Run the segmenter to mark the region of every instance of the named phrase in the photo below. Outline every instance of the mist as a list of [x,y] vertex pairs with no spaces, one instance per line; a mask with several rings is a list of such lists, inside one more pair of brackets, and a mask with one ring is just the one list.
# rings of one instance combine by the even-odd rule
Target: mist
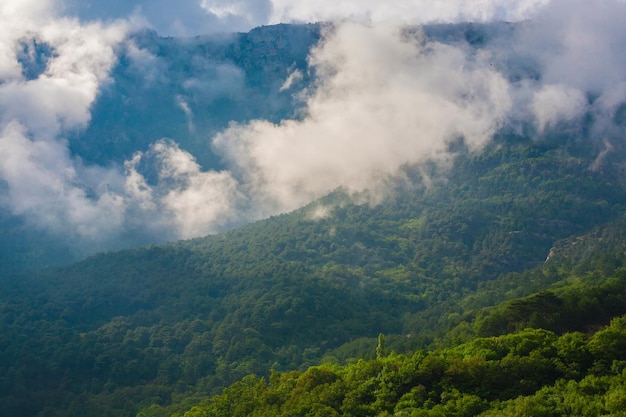
[[[461,140],[470,151],[478,152],[502,129],[519,129],[540,138],[559,130],[563,123],[577,124],[590,119],[589,138],[601,144],[602,159],[625,134],[619,114],[626,100],[626,37],[621,27],[626,18],[625,3],[615,0],[583,1],[441,2],[344,3],[338,8],[325,1],[303,4],[277,0],[267,3],[206,1],[181,3],[181,12],[172,16],[170,33],[175,33],[176,19],[183,23],[184,11],[200,11],[226,29],[280,21],[335,20],[324,25],[321,42],[309,52],[308,64],[314,80],[305,90],[294,92],[304,105],[296,118],[272,122],[261,119],[232,125],[205,142],[223,160],[220,168],[202,166],[174,137],[159,139],[121,163],[91,164],[69,150],[67,136],[90,125],[92,108],[102,89],[116,82],[110,75],[122,48],[130,54],[137,71],[144,71],[146,84],[162,76],[157,57],[131,42],[128,35],[143,25],[157,26],[155,19],[173,6],[167,2],[122,4],[112,3],[108,14],[100,15],[98,4],[85,2],[91,12],[73,10],[71,2],[8,0],[0,8],[0,207],[33,229],[54,235],[81,254],[145,243],[189,238],[224,231],[267,216],[295,209],[334,190],[375,195],[406,165],[432,161],[446,166],[454,157],[449,145]],[[430,35],[419,25],[425,21],[453,22],[461,21],[520,20],[505,37],[489,25],[482,26],[486,41],[474,45],[464,38],[441,39]],[[187,130],[194,131],[197,120],[185,96],[177,96],[171,103],[173,110],[184,114]],[[225,89],[225,83],[186,81],[192,89]],[[231,85],[243,85],[243,72],[225,65]],[[280,84],[283,92],[304,75],[296,70]]]
[[425,41],[420,34],[408,36],[400,27],[393,25],[366,26],[352,23],[346,23],[329,29],[321,44],[311,52],[310,62],[317,70],[318,78],[315,90],[307,99],[307,113],[303,120],[287,120],[277,124],[259,121],[231,128],[216,137],[212,144],[225,156],[244,187],[257,201],[271,200],[270,205],[278,210],[290,210],[321,196],[338,187],[354,192],[376,187],[378,181],[396,173],[401,165],[433,159],[445,159],[448,144],[462,136],[472,150],[483,146],[500,126],[510,106],[507,83],[501,75],[491,69],[483,55],[470,56],[458,47]]

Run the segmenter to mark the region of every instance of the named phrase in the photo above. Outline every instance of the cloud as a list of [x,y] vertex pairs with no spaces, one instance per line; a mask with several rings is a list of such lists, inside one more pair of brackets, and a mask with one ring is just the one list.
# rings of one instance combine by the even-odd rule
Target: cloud
[[[615,113],[626,100],[626,35],[622,28],[626,13],[626,3],[616,0],[597,0],[591,8],[589,2],[581,0],[554,0],[536,15],[533,20],[523,24],[514,40],[514,55],[508,55],[509,60],[527,60],[535,63],[538,76],[535,80],[528,79],[517,85],[517,97],[531,97],[527,104],[530,108],[529,114],[534,114],[538,129],[542,131],[559,120],[573,120],[585,114],[593,115],[594,124],[591,134],[604,136],[615,130],[614,121]],[[600,143],[606,137],[599,137]]]
[[[0,197],[0,201],[14,214],[25,217],[31,226],[66,236],[68,240],[105,241],[122,226],[123,201],[119,196],[109,192],[105,185],[108,181],[113,185],[123,179],[111,171],[83,167],[72,160],[66,148],[55,141],[33,141],[27,135],[27,129],[17,122],[11,122],[0,131],[0,177],[7,187],[7,192]],[[90,180],[94,180],[92,192],[98,195],[90,198],[88,187]]]
[[[187,238],[205,235],[229,228],[241,222],[241,211],[239,205],[243,199],[234,180],[229,172],[202,171],[192,155],[182,149],[171,140],[158,140],[146,153],[137,153],[134,158],[126,163],[126,200],[137,208],[135,216],[143,218],[147,215],[154,220],[154,224],[145,224],[144,227],[172,234],[177,238]],[[156,184],[150,185],[144,176],[140,172],[142,159],[146,159],[151,168],[156,170],[158,177]]]
[[[149,70],[147,82],[157,82],[164,74],[158,58],[125,38],[134,23],[126,21],[86,22],[56,14],[60,4],[51,1],[33,3],[11,0],[0,5],[0,30],[4,36],[0,40],[0,181],[2,185],[0,205],[11,214],[23,218],[28,226],[57,236],[75,249],[84,253],[149,241],[183,238],[207,234],[232,227],[234,222],[240,222],[241,211],[237,206],[241,201],[237,185],[228,172],[202,172],[194,157],[181,149],[173,141],[159,140],[146,152],[139,152],[122,167],[87,165],[77,156],[70,153],[64,135],[71,131],[83,129],[90,123],[91,108],[102,86],[111,82],[110,73],[120,49],[125,48],[135,71]],[[214,86],[197,79],[185,80],[186,90],[210,89],[209,95],[232,93],[228,86],[241,84],[241,71],[229,65],[208,64],[218,80]],[[189,128],[193,130],[193,115],[186,97],[176,96],[171,106],[177,106],[186,114]],[[196,60],[195,66],[207,66],[205,62]],[[157,172],[153,179],[145,172]]]
[[97,0],[66,0],[64,3],[66,12],[78,17],[83,21],[100,20],[131,19],[153,28],[165,36],[194,36],[202,34],[221,32],[247,31],[254,27],[268,23],[272,8],[270,0],[179,0],[175,2],[168,0],[109,0],[105,2]]
[[248,0],[200,0],[201,7],[209,13],[221,19],[227,19],[235,17],[243,18],[248,24],[255,25],[261,22],[267,22],[272,9],[272,4],[270,1]]
[[[108,25],[97,23],[83,25],[75,19],[56,17],[57,3],[50,1],[37,2],[8,0],[2,3],[0,11],[0,69],[0,179],[4,184],[4,194],[0,196],[2,205],[13,214],[26,217],[30,225],[57,233],[90,240],[107,239],[111,230],[116,231],[123,222],[121,198],[109,192],[103,184],[122,180],[116,172],[98,167],[86,167],[70,155],[65,142],[60,135],[68,130],[86,127],[90,119],[90,107],[96,97],[101,84],[107,82],[109,71],[115,60],[115,48],[126,36],[127,26],[120,22]],[[31,55],[37,54],[36,48],[43,48],[52,52],[41,56],[48,60],[43,63],[41,71],[33,77],[25,76],[28,63],[21,55],[24,42],[28,43]]]
[[[76,20],[64,18],[53,20],[47,19],[41,5],[37,6],[32,15],[28,15],[22,2],[9,0],[3,4],[1,27],[4,32],[0,40],[1,61],[0,68],[4,68],[0,78],[0,106],[3,110],[0,120],[5,124],[18,119],[37,137],[54,137],[62,130],[86,125],[90,119],[89,108],[96,96],[100,84],[106,81],[111,67],[115,60],[114,46],[125,38],[127,27],[122,23],[106,26],[97,23],[82,25]],[[46,70],[34,79],[25,79],[23,67],[18,58],[22,41],[30,40],[53,50],[44,66]]]
[[193,121],[193,113],[189,105],[183,96],[177,94],[176,99],[176,104],[185,114],[187,121],[187,125],[188,129],[191,133],[195,133],[195,127]]
[[301,71],[297,69],[296,69],[291,72],[285,81],[282,85],[279,90],[281,92],[288,90],[292,87],[294,83],[302,79],[303,75]]
[[130,69],[135,73],[139,75],[140,73],[143,82],[147,85],[162,83],[166,82],[167,67],[159,58],[148,51],[148,50],[140,48],[134,41],[130,40],[125,43],[125,52],[130,62]]
[[340,186],[358,192],[374,185],[381,179],[394,174],[404,164],[445,157],[449,143],[462,137],[470,148],[479,148],[487,142],[504,120],[509,109],[508,84],[500,74],[491,69],[486,56],[468,54],[462,48],[423,40],[420,35],[413,36],[394,25],[369,26],[347,23],[330,30],[324,42],[311,53],[310,62],[317,70],[318,86],[307,100],[307,113],[303,120],[286,120],[278,124],[260,121],[234,126],[221,134],[214,141],[215,148],[225,155],[239,179],[250,192],[279,210],[293,209]]
[[161,203],[164,207],[166,212],[171,214],[176,224],[179,237],[186,238],[200,236],[226,229],[239,221],[239,203],[243,198],[238,189],[236,181],[229,172],[219,172],[213,171],[203,172],[190,154],[180,149],[176,144],[163,141],[159,141],[152,148],[160,164],[159,170],[160,184],[165,185],[161,199]]
[[583,93],[579,90],[566,87],[562,85],[546,85],[534,95],[532,109],[540,132],[544,131],[546,127],[554,124],[559,121],[568,121],[582,116],[587,109],[588,104],[587,99]]
[[526,25],[518,41],[519,47],[529,49],[542,65],[542,82],[547,83],[561,83],[583,91],[600,92],[624,80],[623,69],[626,63],[626,51],[622,48],[626,41],[626,35],[621,29],[626,12],[626,3],[616,0],[597,0],[591,7],[588,1],[580,0],[554,0]]

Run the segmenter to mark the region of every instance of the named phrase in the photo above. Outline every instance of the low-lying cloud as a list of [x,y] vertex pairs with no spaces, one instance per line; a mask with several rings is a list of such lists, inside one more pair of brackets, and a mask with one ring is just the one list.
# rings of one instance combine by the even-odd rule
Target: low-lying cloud
[[543,131],[546,127],[577,119],[586,114],[594,118],[593,135],[604,135],[608,131],[614,130],[613,119],[616,111],[626,100],[626,49],[626,35],[621,27],[626,15],[626,3],[618,0],[600,0],[591,5],[583,0],[554,0],[530,21],[523,24],[515,40],[513,54],[509,50],[507,60],[530,60],[536,64],[539,78],[523,80],[515,85],[517,97],[530,97],[530,111],[526,110],[527,102],[521,105],[524,114],[534,115],[538,130]]
[[318,85],[307,101],[307,113],[303,120],[286,120],[277,125],[262,120],[230,128],[215,139],[214,147],[225,156],[244,187],[253,195],[271,199],[277,210],[293,209],[340,186],[355,191],[364,190],[396,172],[401,165],[445,156],[449,143],[463,136],[469,147],[476,149],[485,144],[502,123],[509,109],[508,85],[502,75],[491,69],[487,57],[480,54],[469,55],[461,48],[439,43],[425,42],[421,35],[410,35],[397,26],[385,25],[370,27],[358,24],[343,24],[332,30],[323,43],[311,53],[310,62],[318,71]]
[[[110,69],[115,61],[115,48],[126,36],[128,26],[121,22],[104,25],[99,23],[81,24],[78,20],[55,16],[56,3],[52,1],[21,1],[7,0],[0,7],[0,177],[6,190],[0,197],[1,205],[14,215],[25,217],[30,225],[60,234],[67,234],[69,239],[105,239],[124,223],[120,208],[124,203],[118,196],[100,188],[104,182],[121,181],[116,172],[98,167],[84,167],[78,159],[71,156],[61,135],[69,130],[84,128],[90,121],[90,107],[96,97],[101,84],[107,82]],[[23,56],[24,42],[31,44],[30,53],[34,58],[38,44],[48,51],[42,70],[36,77],[27,77],[27,65],[36,65]]]
[[[171,229],[175,236],[185,238],[204,235],[229,228],[241,222],[240,206],[243,196],[240,192],[236,181],[228,171],[221,172],[213,171],[203,172],[191,154],[180,149],[176,143],[168,140],[160,140],[154,144],[148,152],[136,154],[134,158],[126,163],[126,199],[134,205],[138,205],[141,209],[138,214],[142,216],[149,215],[164,227]],[[157,185],[149,185],[144,176],[139,173],[138,168],[142,158],[148,158],[158,173]]]

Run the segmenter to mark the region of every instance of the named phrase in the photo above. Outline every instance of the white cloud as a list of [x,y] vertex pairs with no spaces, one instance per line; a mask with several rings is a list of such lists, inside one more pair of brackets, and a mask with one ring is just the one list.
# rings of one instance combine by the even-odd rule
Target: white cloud
[[34,141],[27,137],[26,128],[17,122],[11,122],[0,131],[0,177],[8,187],[7,194],[1,196],[2,204],[8,207],[13,214],[26,217],[31,225],[60,234],[66,235],[70,240],[79,239],[107,241],[123,224],[123,199],[105,189],[91,191],[99,193],[96,198],[90,198],[84,182],[94,174],[99,183],[106,181],[116,182],[121,179],[113,173],[94,172],[89,169],[76,164],[71,158],[66,148],[55,141]]
[[626,64],[626,52],[623,47],[626,42],[626,34],[623,30],[623,23],[626,16],[626,3],[618,0],[597,0],[591,4],[584,0],[553,0],[533,21],[528,24],[519,41],[521,47],[529,48],[542,64],[542,74],[544,83],[560,83],[585,91],[600,92],[624,79],[623,69]]
[[219,172],[213,171],[203,172],[190,154],[182,150],[173,143],[159,141],[152,148],[161,165],[159,170],[160,180],[165,186],[161,200],[166,212],[171,213],[176,225],[179,236],[183,238],[194,237],[216,232],[236,222],[239,216],[237,204],[242,197],[237,188],[237,184],[229,172]]
[[574,119],[582,116],[587,109],[587,100],[584,93],[578,90],[566,87],[562,85],[547,85],[535,94],[532,104],[532,110],[538,125],[539,131],[543,131],[548,126],[560,121],[565,121]]
[[302,79],[303,75],[301,71],[297,69],[291,72],[280,88],[279,91],[284,91],[288,90],[292,87],[294,83]]
[[203,9],[221,19],[237,16],[244,18],[253,25],[267,18],[267,14],[258,11],[267,10],[267,5],[259,9],[259,4],[264,2],[245,0],[200,0],[200,4]]
[[623,30],[623,23],[626,19],[626,3],[618,0],[598,0],[591,4],[584,0],[553,0],[531,21],[524,24],[515,40],[515,55],[509,55],[512,60],[530,57],[538,66],[540,77],[535,83],[520,84],[518,94],[531,96],[530,113],[535,115],[538,129],[542,130],[559,119],[570,120],[587,112],[594,113],[594,133],[605,132],[612,129],[612,116],[618,106],[626,100],[626,90],[622,87],[626,82],[626,34]]
[[95,20],[130,19],[138,23],[142,22],[158,31],[163,36],[192,36],[209,33],[243,31],[247,31],[254,27],[268,23],[271,10],[270,0],[237,0],[233,1],[215,0],[134,0],[130,1],[122,0],[64,0],[65,10],[85,21]]
[[357,192],[376,185],[379,180],[397,172],[401,165],[444,156],[451,141],[463,136],[470,148],[478,148],[487,142],[506,116],[510,105],[507,82],[490,67],[483,56],[469,57],[462,49],[437,43],[422,44],[422,39],[410,39],[396,26],[369,27],[357,24],[342,24],[332,31],[322,45],[313,52],[310,59],[320,77],[317,88],[307,101],[307,114],[303,121],[286,120],[277,125],[264,121],[255,121],[246,125],[233,126],[215,139],[214,146],[227,156],[238,176],[253,195],[279,210],[291,209],[341,186]]
[[[175,143],[169,140],[158,140],[146,153],[137,153],[134,158],[126,163],[126,198],[129,204],[139,208],[138,216],[144,217],[148,216],[152,219],[143,226],[171,234],[177,238],[187,238],[200,236],[224,230],[241,221],[241,204],[244,198],[240,193],[236,182],[229,172],[202,171],[192,155],[182,149]],[[158,173],[158,182],[150,186],[143,175],[139,173],[139,166],[144,158],[149,160]]]
[[195,126],[193,120],[193,113],[189,105],[183,96],[177,94],[176,99],[176,104],[184,113],[187,120],[187,127],[190,132],[195,132]]
[[[0,39],[0,50],[5,51],[0,68],[13,68],[0,78],[0,105],[3,110],[0,120],[5,124],[17,120],[24,124],[31,133],[40,138],[44,136],[53,138],[63,129],[85,126],[90,117],[89,109],[97,94],[100,84],[107,79],[108,73],[115,60],[114,46],[123,40],[126,34],[126,26],[121,23],[109,26],[104,26],[96,23],[84,26],[74,19],[44,19],[39,8],[34,16],[25,15],[21,9],[19,14],[16,10],[2,16],[1,26],[8,22],[12,30]],[[32,39],[51,48],[54,52],[46,64],[45,71],[35,79],[29,80],[22,76],[23,69],[18,59],[20,41]],[[10,5],[19,1],[10,1],[4,7]]]
[[[3,206],[15,215],[25,216],[31,225],[80,239],[105,240],[123,224],[123,200],[101,185],[111,181],[120,181],[121,177],[113,171],[95,167],[84,167],[78,159],[71,158],[65,142],[58,136],[67,130],[85,127],[90,120],[90,107],[97,95],[100,85],[107,81],[108,73],[115,60],[114,48],[126,35],[126,25],[119,23],[104,25],[97,23],[82,25],[77,20],[55,17],[56,2],[49,1],[40,2],[7,0],[2,3],[0,11],[0,69],[0,180],[4,181],[6,192],[1,196]],[[40,74],[32,79],[26,78],[18,56],[23,42],[44,45],[52,51]]]
[[148,51],[139,47],[132,41],[125,42],[126,50],[125,49],[126,54],[130,59],[130,66],[132,70],[141,76],[146,86],[157,82],[163,81],[167,70],[167,66],[154,55]]
[[6,81],[20,79],[22,75],[22,69],[17,59],[17,54],[18,40],[25,34],[36,30],[40,24],[43,24],[54,3],[52,0],[44,0],[40,1],[32,0],[19,1],[11,0],[0,2],[0,49],[0,80]]

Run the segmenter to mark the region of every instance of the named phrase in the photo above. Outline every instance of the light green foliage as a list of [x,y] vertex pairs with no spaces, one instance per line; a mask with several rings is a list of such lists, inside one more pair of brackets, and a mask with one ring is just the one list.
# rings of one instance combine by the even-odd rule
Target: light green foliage
[[[311,367],[302,373],[272,374],[270,385],[266,385],[262,379],[247,377],[211,399],[204,405],[192,408],[189,415],[223,416],[234,415],[237,407],[242,407],[250,415],[275,416],[456,416],[460,417],[481,416],[576,416],[621,415],[626,405],[626,371],[597,376],[598,369],[581,363],[575,364],[584,377],[570,377],[561,370],[575,359],[568,350],[573,344],[587,351],[594,351],[587,346],[608,347],[614,342],[602,335],[614,330],[626,320],[626,316],[621,318],[589,340],[582,338],[580,333],[569,333],[559,336],[545,330],[531,329],[496,338],[480,339],[449,349],[438,349],[426,354],[419,352],[411,356],[393,354],[386,357],[368,361],[361,360],[341,367],[333,366]],[[481,355],[487,343],[498,347],[500,354],[489,359]],[[591,359],[598,359],[592,353]]]

